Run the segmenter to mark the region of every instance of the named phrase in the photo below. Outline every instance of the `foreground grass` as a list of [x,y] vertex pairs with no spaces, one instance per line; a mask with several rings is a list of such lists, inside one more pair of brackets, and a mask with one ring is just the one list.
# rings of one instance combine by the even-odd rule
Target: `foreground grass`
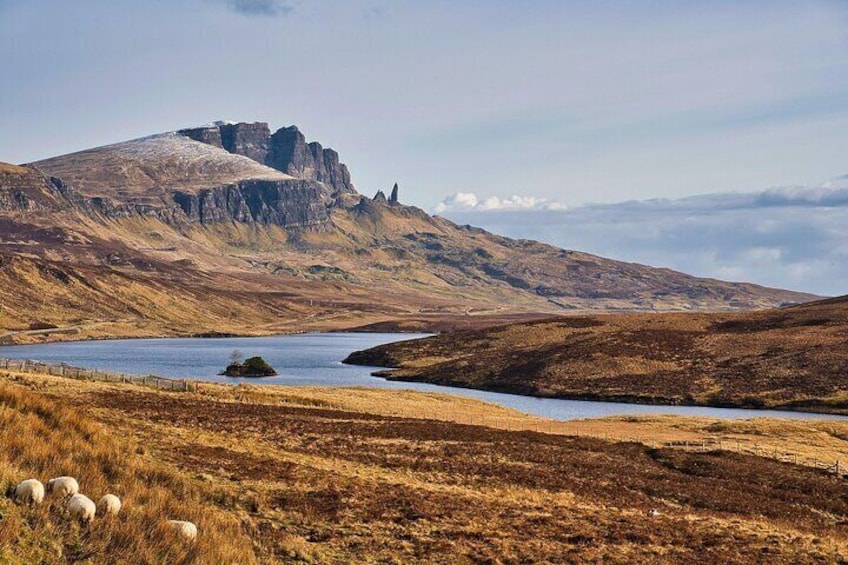
[[[172,468],[144,455],[146,448],[143,444],[122,439],[123,431],[110,430],[82,415],[83,407],[67,407],[16,384],[0,379],[0,489],[34,476],[44,482],[50,477],[68,475],[78,478],[82,492],[95,500],[110,491],[121,496],[124,506],[118,517],[106,519],[98,517],[90,527],[83,527],[64,515],[59,501],[47,499],[43,505],[33,508],[16,505],[6,498],[0,500],[0,562],[12,564],[53,563],[254,563],[255,559],[249,539],[242,533],[238,520],[212,506],[209,495]],[[182,519],[196,522],[201,532],[195,545],[176,539],[162,526],[165,519]]]
[[[219,527],[237,542],[240,531],[227,520],[240,524],[259,562],[366,563],[585,563],[803,563],[838,562],[848,559],[848,495],[844,484],[814,469],[728,452],[697,453],[520,430],[522,426],[544,426],[544,422],[468,400],[454,400],[445,396],[386,391],[207,386],[198,394],[166,393],[143,388],[18,375],[15,386],[64,406],[85,408],[92,419],[127,437],[128,445],[144,445],[146,463],[161,469],[178,469],[200,506],[208,504],[227,515]],[[208,536],[215,525],[201,525]],[[245,562],[229,557],[217,561]]]

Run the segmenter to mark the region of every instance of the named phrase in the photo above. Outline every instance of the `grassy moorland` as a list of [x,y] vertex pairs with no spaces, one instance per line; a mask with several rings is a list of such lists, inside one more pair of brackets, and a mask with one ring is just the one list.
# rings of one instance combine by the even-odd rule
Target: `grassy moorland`
[[[412,392],[205,385],[196,393],[168,393],[135,386],[76,381],[36,375],[6,375],[0,392],[4,445],[16,446],[0,455],[1,486],[31,475],[76,474],[88,492],[112,490],[124,496],[127,510],[114,525],[97,521],[90,531],[70,526],[46,509],[30,510],[0,501],[0,561],[110,563],[133,558],[133,562],[494,563],[558,562],[653,563],[835,563],[848,558],[848,496],[843,482],[814,469],[731,452],[696,453],[564,435],[550,423],[470,400]],[[159,515],[176,513],[198,522],[202,530],[196,547],[156,536]],[[848,438],[848,424],[833,423],[838,434]],[[784,440],[796,435],[791,429],[783,429]]]
[[[151,459],[144,444],[126,440],[123,435],[81,415],[83,406],[67,406],[4,380],[0,384],[0,483],[3,488],[33,476],[45,482],[50,477],[71,474],[79,480],[82,492],[95,500],[109,492],[118,494],[124,503],[122,513],[115,519],[99,519],[90,527],[83,527],[63,515],[60,501],[54,500],[33,508],[16,506],[7,498],[0,499],[0,562],[14,564],[81,562],[195,563],[254,563],[249,538],[243,534],[236,519],[215,506],[207,491],[178,472]],[[162,524],[166,519],[182,519],[194,521],[204,533],[196,544],[188,544],[172,536]]]
[[652,403],[775,408],[848,413],[848,390],[844,387],[848,368],[848,297],[789,308],[747,313],[711,314],[627,314],[553,318],[384,345],[351,355],[346,362],[399,368],[387,374],[391,378],[539,396]]

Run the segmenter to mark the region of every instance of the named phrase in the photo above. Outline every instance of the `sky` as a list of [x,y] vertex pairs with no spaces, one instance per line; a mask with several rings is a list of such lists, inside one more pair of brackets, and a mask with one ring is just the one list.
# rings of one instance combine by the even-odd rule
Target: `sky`
[[[785,186],[820,187],[826,180],[848,174],[848,3],[844,0],[690,2],[681,0],[610,1],[520,0],[142,0],[0,0],[0,49],[4,79],[0,83],[0,161],[23,162],[217,120],[266,121],[274,128],[295,124],[310,138],[338,150],[360,192],[369,193],[400,183],[402,201],[445,214],[469,213],[468,194],[476,215],[521,209],[521,223],[534,214],[561,216],[624,202],[730,192],[752,193]],[[781,281],[788,271],[739,271],[722,264],[695,273]],[[569,226],[560,226],[545,237],[562,242]],[[677,268],[684,263],[657,255],[656,262]],[[602,229],[592,247],[610,248]],[[832,288],[823,284],[800,279],[805,288]],[[623,246],[609,251],[616,256],[632,252]],[[807,207],[796,213],[811,215],[819,209]],[[507,231],[522,231],[520,222]]]

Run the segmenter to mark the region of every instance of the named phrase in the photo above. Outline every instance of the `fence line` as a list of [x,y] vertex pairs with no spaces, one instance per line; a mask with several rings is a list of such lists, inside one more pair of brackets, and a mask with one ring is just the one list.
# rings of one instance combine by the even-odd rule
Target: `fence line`
[[702,440],[690,441],[667,441],[662,443],[663,447],[679,448],[702,452],[721,450],[768,458],[787,463],[799,464],[815,468],[844,479],[848,480],[848,470],[842,460],[833,461],[818,457],[804,456],[792,451],[783,450],[773,446],[764,446],[757,443],[750,445],[743,445],[739,440],[725,441],[720,438],[706,438]]
[[185,379],[175,379],[160,377],[153,375],[144,376],[75,367],[63,363],[54,364],[28,360],[18,360],[6,358],[0,358],[0,369],[28,373],[46,374],[80,380],[97,381],[134,384],[146,386],[162,390],[189,392],[196,392],[199,386],[198,382]]

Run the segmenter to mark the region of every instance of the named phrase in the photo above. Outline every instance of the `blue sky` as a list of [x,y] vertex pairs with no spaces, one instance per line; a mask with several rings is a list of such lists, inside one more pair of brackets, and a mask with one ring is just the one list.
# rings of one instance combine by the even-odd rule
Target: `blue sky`
[[587,1],[223,0],[0,0],[0,48],[4,81],[0,82],[0,160],[21,162],[220,119],[269,122],[274,127],[297,124],[309,137],[339,150],[361,192],[370,193],[399,181],[402,200],[431,210],[456,193],[474,193],[480,202],[556,202],[568,207],[731,191],[747,192],[788,185],[815,186],[848,170],[848,3],[842,0],[774,1]]
[[503,197],[518,193],[576,204],[810,183],[848,172],[843,160],[848,143],[848,7],[842,1],[694,2],[668,1],[617,2],[517,1],[407,1],[138,0],[0,0],[0,41],[5,79],[0,86],[0,101],[5,129],[0,144],[0,159],[18,162],[218,119],[269,121],[274,127],[296,123],[311,137],[338,149],[349,164],[359,187],[367,193],[400,181],[406,200],[430,209],[444,196],[461,190]]

